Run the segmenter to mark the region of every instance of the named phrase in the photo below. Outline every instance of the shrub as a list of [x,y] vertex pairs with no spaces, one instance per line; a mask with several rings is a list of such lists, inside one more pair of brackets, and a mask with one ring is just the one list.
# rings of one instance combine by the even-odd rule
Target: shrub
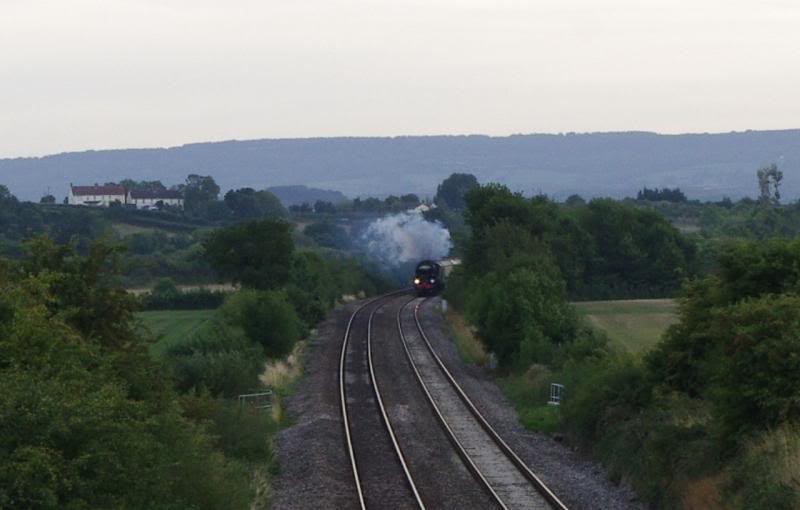
[[246,287],[265,290],[279,287],[289,282],[293,248],[289,223],[277,220],[263,220],[243,223],[211,232],[203,244],[205,258],[220,276],[241,284]]
[[570,364],[564,369],[564,381],[568,393],[562,408],[568,430],[581,444],[591,445],[608,433],[609,428],[622,426],[625,421],[635,419],[650,400],[651,386],[648,382],[644,368],[630,355],[612,355],[599,359],[589,359],[580,363]]
[[[69,276],[93,274],[79,264],[38,278],[27,273],[21,281],[9,281],[6,274],[0,276],[5,291],[0,299],[0,403],[0,508],[58,508],[75,509],[98,508],[187,509],[248,508],[253,497],[246,470],[214,450],[205,428],[182,417],[174,395],[161,371],[146,354],[144,342],[132,334],[111,341],[97,336],[111,333],[97,327],[86,333],[66,322],[77,313],[74,308],[87,308],[86,302],[53,303],[50,297],[58,290],[48,283],[58,277],[60,285],[70,283]],[[73,292],[103,297],[105,307],[125,304],[125,296],[117,296],[123,303],[111,303],[115,295],[86,287],[99,285],[98,278],[75,279]],[[117,325],[116,331],[134,330],[129,321]],[[124,317],[109,314],[107,320],[125,321]],[[71,314],[62,312],[69,306]]]
[[231,396],[249,392],[259,387],[258,376],[263,367],[263,350],[261,345],[252,342],[241,329],[216,319],[207,323],[187,341],[169,346],[165,352],[165,358],[173,374],[176,388],[183,393],[194,388],[205,388],[214,396],[224,395]]
[[575,311],[566,303],[563,282],[545,271],[519,268],[503,274],[491,273],[471,283],[477,291],[470,294],[467,306],[468,317],[478,328],[479,334],[489,349],[497,355],[498,361],[502,366],[526,366],[534,362],[552,362],[557,345],[571,341],[574,337],[577,326]]
[[249,340],[262,346],[265,354],[273,359],[290,353],[294,345],[304,335],[304,328],[294,309],[287,299],[285,293],[278,291],[256,291],[244,290],[229,296],[220,310],[221,315],[228,324],[241,328]]
[[170,279],[165,278],[158,281],[152,290],[140,298],[141,308],[145,310],[180,310],[213,309],[218,308],[223,303],[226,296],[226,292],[214,291],[202,288],[185,291],[180,291]]
[[733,437],[759,429],[776,426],[787,421],[800,421],[800,305],[800,298],[788,295],[778,297],[770,296],[746,301],[717,313],[714,323],[713,343],[721,347],[721,351],[713,360],[714,385],[711,395],[725,432]]
[[743,454],[733,463],[726,494],[733,508],[753,510],[795,509],[800,507],[800,427],[796,424],[786,424],[778,428],[767,431],[747,442]]
[[269,462],[272,458],[272,448],[269,440],[277,431],[279,425],[272,420],[269,413],[249,408],[241,408],[238,402],[227,399],[213,398],[208,393],[198,392],[191,392],[181,396],[180,401],[185,416],[197,423],[207,423],[214,445],[229,457],[249,462]]
[[303,233],[315,241],[319,246],[336,249],[343,250],[349,249],[352,243],[346,230],[331,221],[323,221],[309,225],[304,229]]

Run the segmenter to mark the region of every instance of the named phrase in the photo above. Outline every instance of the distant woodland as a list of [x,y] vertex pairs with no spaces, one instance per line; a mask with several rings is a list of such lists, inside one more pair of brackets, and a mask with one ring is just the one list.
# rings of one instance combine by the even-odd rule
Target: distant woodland
[[187,174],[214,175],[223,191],[247,187],[258,189],[302,183],[312,187],[339,191],[351,197],[414,193],[422,198],[434,196],[436,185],[453,172],[473,173],[481,183],[500,182],[527,195],[544,193],[559,200],[575,193],[587,198],[633,196],[644,187],[679,188],[691,199],[720,200],[727,196],[734,200],[752,194],[752,170],[775,162],[786,174],[783,190],[786,200],[800,197],[800,185],[794,177],[800,169],[800,130],[709,134],[663,135],[643,132],[502,136],[427,136],[423,137],[278,139],[191,144],[170,148],[89,151],[54,155],[38,158],[0,159],[0,179],[18,198],[35,201],[48,193],[62,199],[70,183],[87,184],[117,181],[127,177],[138,180],[160,180],[169,185],[180,183]]

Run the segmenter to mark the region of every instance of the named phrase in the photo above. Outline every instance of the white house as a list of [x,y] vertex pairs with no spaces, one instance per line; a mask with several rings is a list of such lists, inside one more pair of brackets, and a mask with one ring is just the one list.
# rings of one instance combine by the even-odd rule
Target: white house
[[73,205],[99,206],[108,207],[113,203],[126,204],[126,193],[124,187],[115,185],[105,186],[74,186],[70,184],[70,188],[68,198],[68,204]]
[[160,208],[159,204],[166,206],[170,206],[182,208],[184,200],[180,192],[171,190],[157,191],[140,191],[130,190],[127,196],[127,204],[133,205],[138,209],[143,209],[147,210]]

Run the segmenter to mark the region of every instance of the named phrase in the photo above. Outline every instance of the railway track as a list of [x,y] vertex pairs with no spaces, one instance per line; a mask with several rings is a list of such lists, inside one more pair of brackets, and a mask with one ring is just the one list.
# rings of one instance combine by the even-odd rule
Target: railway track
[[376,312],[401,291],[385,295],[367,302],[356,309],[349,319],[343,339],[339,368],[340,405],[345,432],[345,439],[356,488],[359,504],[362,509],[392,508],[397,509],[425,508],[420,497],[388,417],[375,376],[372,359],[372,323]]
[[[499,507],[505,509],[533,509],[566,510],[565,506],[536,476],[491,427],[452,376],[434,350],[419,319],[421,300],[413,298],[399,305],[396,315],[397,332],[410,366],[439,423],[468,470]],[[394,508],[426,508],[418,490],[384,404],[372,359],[373,319],[378,311],[394,298],[401,295],[402,291],[378,297],[359,306],[350,316],[343,338],[339,366],[340,405],[345,432],[345,439],[359,503],[361,509]]]
[[[478,410],[451,374],[434,350],[419,319],[419,310],[423,300],[411,300],[397,311],[397,329],[409,362],[422,389],[441,424],[463,461],[501,508],[508,509],[524,508],[529,509],[567,510],[565,506],[509,447]],[[412,315],[403,317],[408,305],[416,301]],[[413,328],[404,327],[404,318],[406,323],[413,319]]]

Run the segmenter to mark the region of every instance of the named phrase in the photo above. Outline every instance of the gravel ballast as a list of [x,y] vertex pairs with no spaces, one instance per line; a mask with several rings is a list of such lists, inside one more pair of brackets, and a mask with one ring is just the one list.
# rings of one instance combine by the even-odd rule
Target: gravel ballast
[[513,407],[493,380],[492,374],[482,367],[466,364],[460,359],[454,343],[450,338],[448,326],[438,309],[441,299],[428,299],[421,308],[420,321],[434,349],[462,388],[491,425],[518,455],[571,510],[621,509],[644,509],[632,489],[612,484],[602,467],[544,434],[527,431],[523,428]]
[[304,375],[299,383],[297,390],[287,401],[285,409],[294,424],[279,433],[276,443],[276,453],[279,464],[279,474],[272,479],[272,508],[279,509],[317,510],[354,508],[358,506],[349,460],[345,447],[339,404],[338,383],[338,370],[342,336],[348,320],[357,304],[353,303],[335,310],[319,327],[316,340],[308,346]]
[[[308,347],[304,374],[294,395],[285,401],[285,410],[294,423],[277,436],[276,451],[281,471],[272,479],[272,507],[278,509],[304,509],[313,510],[358,507],[339,409],[338,370],[341,343],[348,319],[360,303],[352,303],[334,311],[319,327],[316,340]],[[449,336],[449,328],[436,308],[439,298],[429,300],[422,306],[421,319],[427,335],[437,353],[476,405],[504,439],[546,484],[573,510],[592,509],[642,509],[631,490],[611,484],[601,467],[545,435],[523,430],[513,408],[493,381],[491,373],[483,368],[462,363]],[[431,508],[487,508],[486,499],[470,485],[467,471],[460,466],[458,456],[447,452],[450,443],[442,443],[443,433],[436,423],[428,404],[421,399],[397,335],[395,317],[397,308],[410,297],[401,297],[389,301],[377,314],[373,325],[374,359],[378,382],[397,435],[413,473],[415,468]]]

